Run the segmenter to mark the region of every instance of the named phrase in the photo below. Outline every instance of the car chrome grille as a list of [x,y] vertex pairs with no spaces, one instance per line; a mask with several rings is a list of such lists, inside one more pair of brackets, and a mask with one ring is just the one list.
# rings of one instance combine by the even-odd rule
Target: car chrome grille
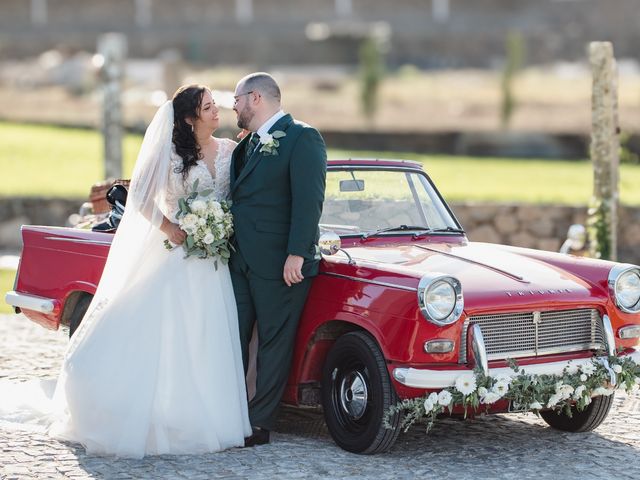
[[470,326],[474,324],[480,325],[486,349],[488,360],[528,357],[585,350],[604,349],[605,343],[602,322],[598,311],[594,309],[576,309],[574,310],[497,314],[482,315],[470,317],[464,323],[461,355],[461,363],[466,362],[466,336]]

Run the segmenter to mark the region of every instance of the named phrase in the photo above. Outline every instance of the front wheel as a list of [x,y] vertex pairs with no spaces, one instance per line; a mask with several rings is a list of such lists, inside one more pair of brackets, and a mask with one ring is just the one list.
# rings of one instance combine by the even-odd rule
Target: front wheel
[[385,411],[397,402],[398,398],[388,374],[385,359],[375,341],[371,336],[363,332],[351,332],[340,337],[335,343],[327,356],[323,369],[322,384],[322,402],[326,424],[333,439],[342,448],[353,453],[372,454],[387,451],[396,440],[400,430],[401,415],[397,414],[389,420],[392,428],[388,429],[384,426],[383,419]]
[[598,427],[605,419],[613,403],[614,395],[602,396],[594,397],[589,405],[583,410],[579,412],[575,406],[572,407],[571,418],[562,411],[559,415],[557,411],[541,411],[540,415],[547,424],[553,428],[558,430],[570,432],[586,432],[591,431]]
[[92,300],[93,296],[88,294],[83,294],[81,298],[78,301],[70,317],[69,324],[69,337],[71,338],[79,326]]

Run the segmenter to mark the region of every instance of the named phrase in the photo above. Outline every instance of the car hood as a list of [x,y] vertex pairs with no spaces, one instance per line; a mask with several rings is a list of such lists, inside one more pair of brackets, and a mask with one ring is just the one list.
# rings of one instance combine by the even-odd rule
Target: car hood
[[421,277],[425,274],[435,272],[454,276],[461,281],[466,307],[470,308],[491,305],[493,309],[502,305],[506,308],[513,308],[515,304],[535,304],[540,302],[549,307],[551,303],[576,304],[594,303],[594,297],[604,300],[606,295],[599,286],[592,284],[570,272],[546,262],[526,255],[527,250],[482,243],[471,242],[463,244],[433,243],[402,245],[354,246],[347,249],[359,267],[367,266],[401,276]]

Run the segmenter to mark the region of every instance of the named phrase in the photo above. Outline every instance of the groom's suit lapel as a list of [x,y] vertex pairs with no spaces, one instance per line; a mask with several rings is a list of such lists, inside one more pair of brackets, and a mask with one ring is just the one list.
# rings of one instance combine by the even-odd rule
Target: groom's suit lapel
[[250,140],[251,134],[244,137],[239,143],[233,151],[231,160],[230,165],[230,182],[232,189],[237,180],[236,170],[236,166],[237,162],[245,156],[245,151]]
[[[234,154],[232,160],[232,192],[236,188],[238,184],[244,180],[251,172],[265,155],[260,151],[261,147],[260,145],[257,147],[245,164],[237,178],[235,178],[235,163],[237,156],[244,153],[250,135],[247,135],[234,151]],[[281,118],[269,129],[268,133],[271,133],[277,130],[286,131],[293,121],[293,119],[290,114],[286,114]],[[286,137],[280,140],[281,144]]]

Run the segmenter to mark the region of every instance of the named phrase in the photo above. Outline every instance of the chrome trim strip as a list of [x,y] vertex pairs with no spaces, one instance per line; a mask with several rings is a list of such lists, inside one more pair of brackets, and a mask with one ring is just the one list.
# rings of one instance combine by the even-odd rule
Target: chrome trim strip
[[[454,386],[456,380],[459,376],[473,372],[472,368],[466,368],[447,370],[441,370],[419,369],[403,367],[398,367],[393,370],[393,376],[395,380],[402,384],[410,387],[428,389],[440,389]],[[586,358],[520,366],[520,371],[531,375],[552,374],[561,375],[567,366],[577,367],[591,362],[595,360],[600,362],[603,357],[591,357]],[[509,367],[501,367],[488,370],[491,376],[501,376],[503,375],[513,377],[519,374]],[[628,357],[632,359],[635,363],[640,363],[640,350],[635,350]],[[627,358],[626,354],[623,358]]]
[[86,244],[99,245],[110,246],[112,242],[108,242],[96,240],[77,239],[62,237],[45,237],[46,240],[61,241],[73,243]]
[[480,367],[484,375],[488,377],[489,371],[487,353],[480,325],[474,324],[471,330],[472,340],[472,351],[476,365]]
[[604,331],[605,340],[607,351],[608,356],[614,356],[616,351],[615,338],[613,330],[609,316],[605,314],[602,318],[602,322]]
[[357,161],[381,161],[381,163],[390,161],[392,162],[396,161],[399,164],[391,165],[387,164],[377,165],[348,164],[344,163],[337,165],[327,165],[327,171],[373,170],[382,171],[401,171],[411,170],[412,172],[425,173],[425,171],[419,163],[412,161],[388,159],[363,159],[351,158],[348,160]]
[[417,292],[417,288],[388,283],[374,280],[369,280],[331,272],[320,272],[319,275],[324,275],[331,276],[339,278],[347,279],[363,283],[373,284],[388,287],[400,289],[413,292]]
[[31,310],[47,314],[53,312],[55,305],[54,300],[46,298],[23,294],[13,291],[8,291],[5,296],[5,300],[7,304],[23,309]]

